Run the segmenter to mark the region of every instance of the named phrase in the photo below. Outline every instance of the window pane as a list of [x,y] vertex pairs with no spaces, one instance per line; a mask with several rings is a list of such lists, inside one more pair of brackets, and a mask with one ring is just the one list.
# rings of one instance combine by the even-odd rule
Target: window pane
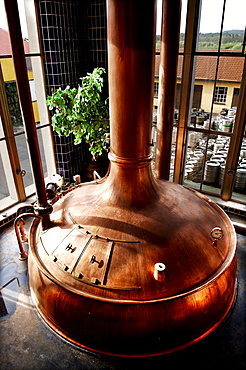
[[[25,53],[27,54],[32,53],[39,53],[40,49],[39,50],[38,36],[36,26],[36,16],[35,12],[34,3],[35,2],[31,1],[18,0],[18,5],[21,27],[22,35]],[[27,21],[28,18],[28,23]]]
[[157,10],[156,27],[156,51],[160,51],[160,47],[161,33],[162,13],[162,0],[157,0]]
[[182,0],[181,9],[181,16],[180,31],[180,35],[179,50],[181,53],[184,49],[184,45],[185,31],[186,25],[187,7],[187,0]]
[[10,206],[18,200],[17,194],[14,182],[13,175],[7,149],[7,146],[5,140],[1,140],[3,141],[0,141],[0,209],[4,209]]
[[0,200],[6,198],[4,197],[8,197],[10,194],[8,189],[7,182],[5,174],[3,162],[1,152],[0,155]]
[[242,51],[242,46],[244,39],[244,33],[246,22],[245,18],[246,10],[246,4],[245,0],[226,0],[223,28],[221,50],[235,51],[238,52]]
[[18,151],[21,169],[26,171],[26,175],[23,178],[25,188],[30,185],[33,184],[33,180],[31,168],[30,161],[28,153],[26,139],[24,134],[22,134],[17,136],[16,137],[16,143]]
[[[15,80],[13,81],[5,80],[5,89],[8,102],[9,109],[12,123],[14,132],[14,134],[17,134],[23,132],[24,130],[22,115],[19,100],[17,89],[16,81]],[[12,60],[8,59],[12,65]]]
[[46,177],[48,176],[46,160],[45,157],[44,146],[45,140],[44,142],[45,137],[43,137],[42,132],[42,131],[46,129],[38,129],[37,132],[39,145],[41,157],[43,169],[44,175],[44,177]]
[[214,82],[216,77],[216,69],[217,57],[211,56],[196,56],[195,75],[195,79],[192,92],[192,98],[191,113],[188,125],[191,127],[197,127],[201,129],[208,129],[213,97]]
[[[226,0],[225,10],[223,24],[223,30],[220,50],[227,51],[233,51],[242,52],[242,45],[244,38],[245,25],[246,3],[244,0]],[[198,51],[207,50],[218,51],[222,20],[223,6],[224,0],[203,0],[202,3],[201,18],[198,43]]]
[[208,135],[201,132],[192,132],[194,131],[188,133],[188,138],[185,164],[183,184],[192,188],[215,194],[219,194],[223,181],[224,172],[230,140],[230,137],[219,135]]
[[188,186],[195,189],[200,189],[201,182],[202,178],[202,174],[205,156],[206,156],[206,145],[207,135],[200,132],[189,132],[188,134],[187,143],[186,156],[184,173],[184,177],[183,181],[184,185]]
[[230,137],[219,135],[210,135],[208,141],[206,160],[204,168],[203,182],[202,189],[204,191],[212,193],[219,194],[223,181],[224,171],[229,148],[230,141]]
[[209,50],[218,51],[219,43],[219,35],[221,28],[223,5],[224,0],[220,0],[212,1],[202,0],[201,16],[199,33],[198,44],[198,50]]
[[[232,195],[232,199],[234,199],[238,201],[246,202],[246,136],[244,136],[241,147],[240,153],[237,170],[236,172],[234,186],[234,190]],[[246,135],[246,132],[243,134]]]
[[173,181],[174,169],[175,162],[176,148],[177,131],[177,127],[173,127],[172,138],[171,154],[170,165],[170,170],[169,181]]
[[232,133],[234,127],[239,96],[243,70],[244,58],[238,57],[231,57],[220,57],[218,66],[217,79],[214,94],[214,99],[213,108],[211,129],[218,131],[227,132]]

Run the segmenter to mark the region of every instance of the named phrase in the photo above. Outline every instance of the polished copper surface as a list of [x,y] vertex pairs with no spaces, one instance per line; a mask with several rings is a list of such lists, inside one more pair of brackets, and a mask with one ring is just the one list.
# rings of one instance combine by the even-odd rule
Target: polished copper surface
[[[156,1],[108,0],[108,34],[111,132],[110,174],[98,182],[78,185],[55,200],[51,217],[54,226],[44,231],[36,218],[31,229],[29,262],[30,286],[33,299],[41,316],[55,331],[75,344],[98,352],[121,356],[147,356],[174,351],[197,341],[215,329],[227,315],[234,301],[235,291],[236,259],[235,255],[236,241],[235,231],[229,219],[217,205],[203,195],[179,185],[167,181],[155,179],[152,174],[150,148],[151,116]],[[210,231],[222,230],[220,235]],[[141,17],[139,11],[141,5]]]
[[[112,202],[108,196],[111,192],[107,178],[104,183],[78,187],[66,195],[55,204],[52,219],[58,225],[43,233],[39,230],[31,239],[32,250],[29,260],[30,284],[34,299],[42,316],[56,330],[71,340],[85,347],[101,352],[122,355],[144,355],[167,352],[179,348],[199,339],[208,333],[222,321],[233,303],[235,291],[235,234],[230,222],[221,210],[212,202],[189,190],[168,182],[156,182],[159,195],[159,200],[140,209],[127,209]],[[154,276],[154,267],[156,263],[163,263],[166,267],[163,281],[156,280]],[[224,235],[214,248],[211,232],[215,225],[222,228]]]

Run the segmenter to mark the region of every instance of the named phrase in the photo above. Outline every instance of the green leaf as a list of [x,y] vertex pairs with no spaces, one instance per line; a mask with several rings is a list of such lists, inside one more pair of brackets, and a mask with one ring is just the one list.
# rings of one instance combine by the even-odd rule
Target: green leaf
[[74,143],[79,144],[83,139],[90,144],[90,150],[93,156],[96,156],[102,154],[107,145],[108,140],[105,134],[109,132],[109,116],[108,99],[102,102],[101,94],[103,86],[103,75],[106,71],[102,68],[95,68],[92,73],[88,73],[85,77],[80,78],[81,82],[77,89],[67,86],[63,91],[60,87],[54,91],[52,95],[47,97],[46,103],[50,111],[53,111],[52,119],[52,127],[58,134],[68,136],[72,133],[74,134]]

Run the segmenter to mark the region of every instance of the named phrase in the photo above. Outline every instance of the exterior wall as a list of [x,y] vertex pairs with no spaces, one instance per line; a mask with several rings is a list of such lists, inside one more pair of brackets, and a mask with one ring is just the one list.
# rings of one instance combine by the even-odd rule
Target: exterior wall
[[15,81],[16,79],[13,62],[12,58],[7,58],[5,59],[1,59],[0,62],[2,69],[4,81]]
[[[196,79],[195,83],[203,86],[202,96],[201,105],[201,109],[202,109],[206,112],[210,112],[211,110],[212,101],[213,95],[213,90],[214,82],[212,81],[197,81]],[[221,111],[221,108],[220,109]]]
[[[195,85],[202,85],[203,87],[202,91],[201,108],[202,109],[206,112],[210,112],[211,110],[213,95],[214,85],[214,81],[202,80],[195,80]],[[234,88],[239,88],[240,90],[240,83],[238,82],[229,82],[217,81],[216,86],[221,87],[228,87],[226,102],[225,104],[221,103],[214,103],[213,108],[213,113],[218,114],[219,114],[222,109],[225,108],[230,109],[232,106],[233,96],[234,92]],[[158,97],[154,96],[153,106],[158,106]],[[159,80],[157,76],[155,76],[154,82],[158,82]],[[181,80],[177,79],[177,84],[180,84]]]
[[[230,109],[232,105],[233,96],[234,90],[234,88],[240,88],[240,83],[232,82],[225,82],[217,81],[216,86],[221,87],[228,87],[226,102],[225,104],[219,103],[214,103],[213,108],[213,113],[219,114],[218,113],[224,108]],[[203,89],[201,105],[201,109],[202,109],[207,112],[210,112],[212,103],[214,85],[214,81],[210,81],[196,80],[194,84],[198,84],[203,85]]]
[[[5,81],[15,81],[16,79],[13,62],[12,58],[3,58],[5,59],[1,59],[0,62],[2,69],[4,80]],[[29,80],[33,80],[33,73],[32,71],[28,71],[28,78]]]
[[[1,59],[0,62],[2,70],[4,81],[7,82],[16,81],[16,77],[14,67],[12,58],[4,58],[6,59]],[[34,113],[35,121],[36,122],[40,122],[39,114],[38,109],[37,101],[32,101]],[[34,79],[32,71],[28,71],[28,78],[29,80],[33,80]]]

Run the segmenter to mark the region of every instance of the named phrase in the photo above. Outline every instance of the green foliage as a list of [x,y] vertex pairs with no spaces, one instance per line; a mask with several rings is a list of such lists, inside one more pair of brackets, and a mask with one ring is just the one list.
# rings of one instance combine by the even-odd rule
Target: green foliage
[[[227,31],[223,32],[222,37],[221,50],[242,50],[242,44],[244,35],[244,31],[237,30]],[[198,43],[198,50],[218,50],[219,38],[219,33],[201,33],[199,34]],[[181,32],[180,37],[180,49],[184,49],[184,42],[185,34]]]
[[5,82],[5,88],[11,117],[13,126],[16,127],[22,127],[23,129],[23,124],[21,112],[18,95],[16,83],[15,81],[11,81],[9,82]]
[[47,97],[46,103],[50,109],[55,111],[52,117],[52,127],[60,136],[63,135],[68,136],[73,132],[74,138],[74,144],[80,144],[83,138],[90,146],[89,150],[95,159],[107,149],[107,138],[106,136],[109,131],[109,117],[108,100],[103,101],[101,96],[103,85],[103,79],[102,75],[106,71],[102,68],[96,68],[92,73],[88,73],[85,77],[81,78],[81,83],[76,90],[76,88],[71,88],[68,85],[63,91],[60,87],[54,91],[52,95]]

